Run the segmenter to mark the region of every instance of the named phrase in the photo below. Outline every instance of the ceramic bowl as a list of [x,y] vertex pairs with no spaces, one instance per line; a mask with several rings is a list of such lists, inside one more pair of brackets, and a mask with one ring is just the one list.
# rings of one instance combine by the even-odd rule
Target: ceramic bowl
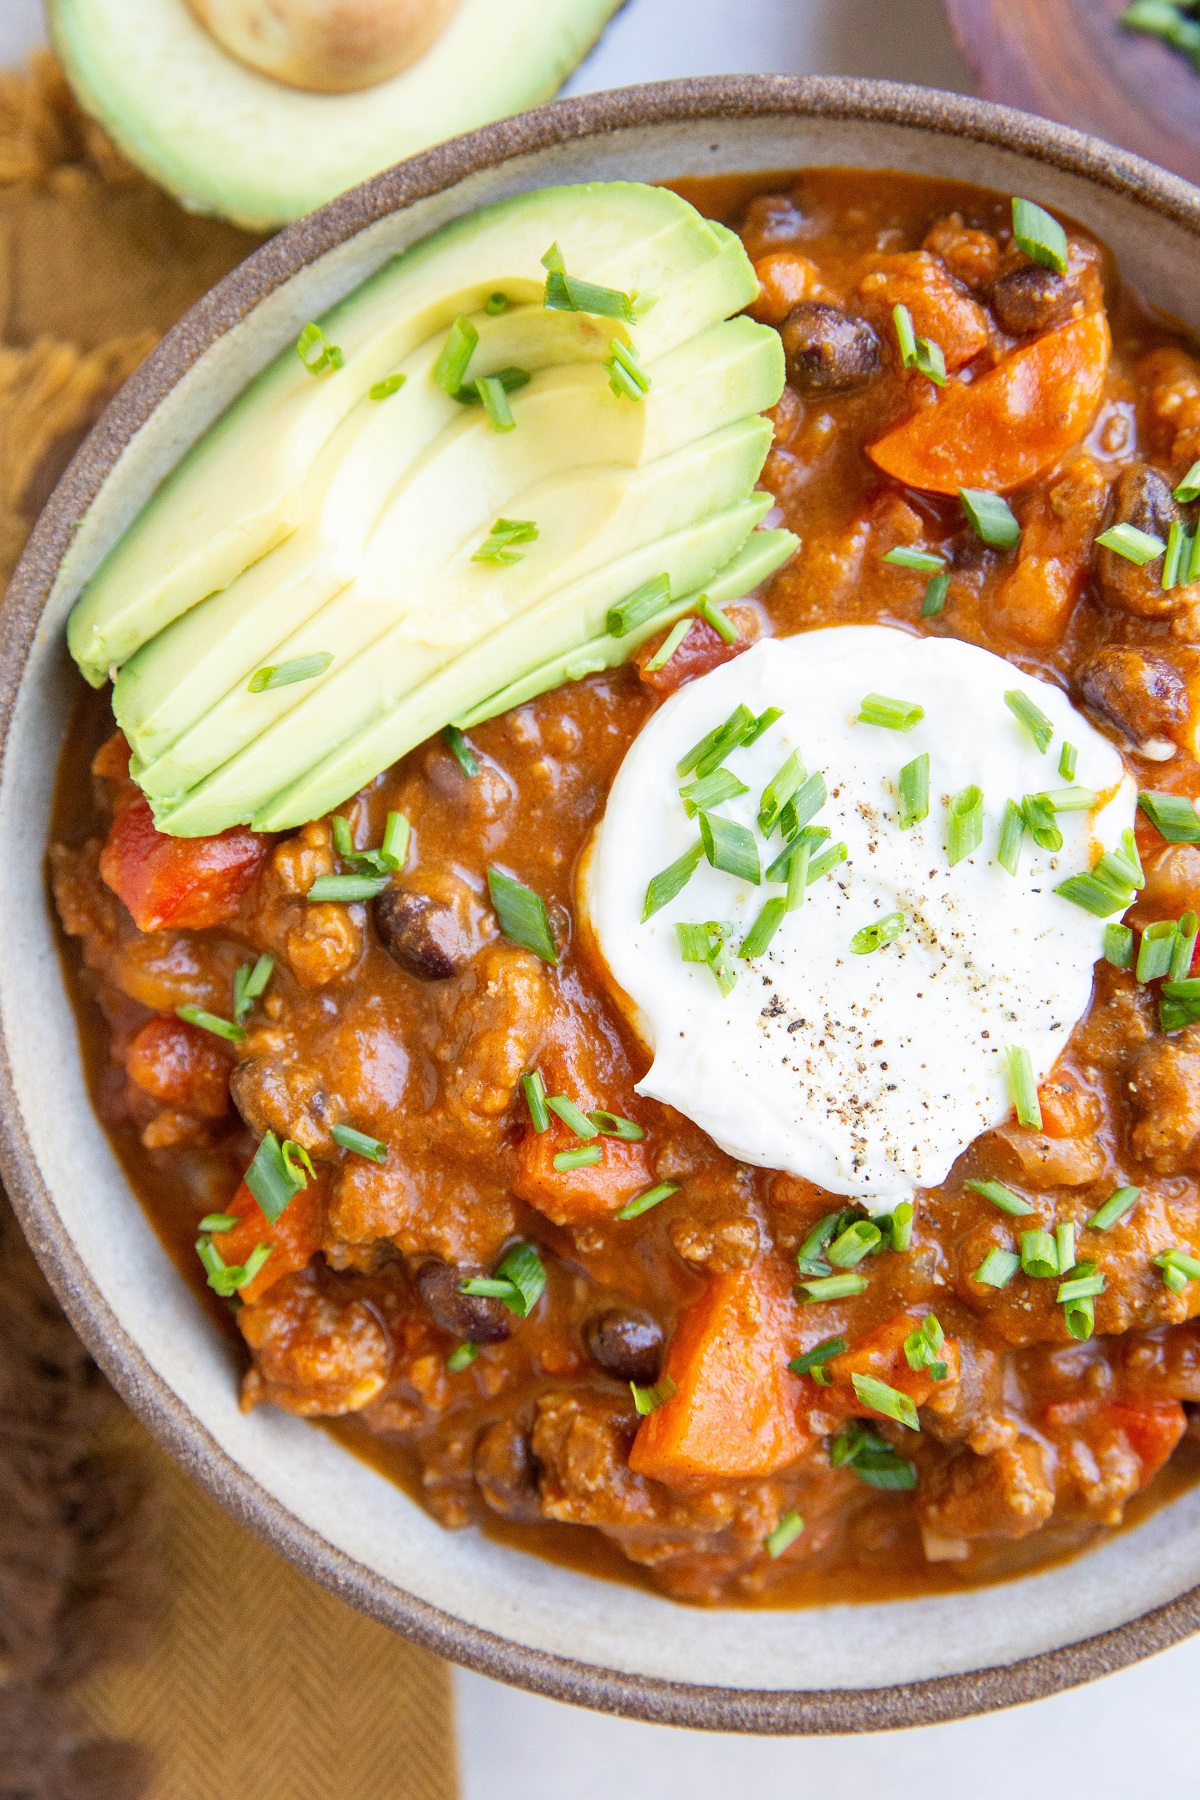
[[635,1587],[604,1583],[498,1545],[471,1531],[447,1533],[406,1496],[316,1428],[270,1409],[239,1413],[234,1358],[156,1241],[91,1110],[44,887],[41,859],[57,759],[76,683],[64,646],[64,622],[82,582],[170,468],[256,371],[316,316],[401,248],[468,210],[523,189],[568,182],[853,164],[954,176],[1056,205],[1097,230],[1148,298],[1200,327],[1200,191],[1099,141],[1003,108],[928,90],[849,79],[719,78],[640,87],[556,104],[455,140],[388,171],[276,237],[199,302],[126,384],[77,454],[37,525],[0,613],[0,1165],[27,1232],[74,1325],[133,1409],[211,1493],[294,1562],[357,1606],[441,1654],[490,1675],[573,1702],[675,1725],[761,1732],[839,1732],[932,1722],[1019,1702],[1089,1679],[1167,1646],[1200,1624],[1200,1488],[1074,1562],[1001,1585],[927,1599],[793,1611],[692,1610]]

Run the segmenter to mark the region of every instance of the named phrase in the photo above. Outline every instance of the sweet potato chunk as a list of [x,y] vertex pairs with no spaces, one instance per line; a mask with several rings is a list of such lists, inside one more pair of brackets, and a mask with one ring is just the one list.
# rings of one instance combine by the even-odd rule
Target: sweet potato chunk
[[865,276],[858,290],[865,310],[882,332],[890,328],[892,307],[900,303],[909,309],[915,333],[940,345],[947,370],[954,371],[968,363],[989,344],[988,317],[981,306],[952,282],[938,258],[926,251],[893,254],[879,259],[877,267]]
[[298,1192],[273,1224],[266,1219],[249,1187],[242,1182],[228,1208],[227,1213],[240,1221],[231,1231],[215,1235],[214,1242],[228,1268],[244,1264],[259,1243],[271,1244],[273,1252],[256,1275],[238,1290],[243,1301],[251,1304],[283,1277],[306,1267],[320,1247],[322,1234],[323,1190],[319,1181]]

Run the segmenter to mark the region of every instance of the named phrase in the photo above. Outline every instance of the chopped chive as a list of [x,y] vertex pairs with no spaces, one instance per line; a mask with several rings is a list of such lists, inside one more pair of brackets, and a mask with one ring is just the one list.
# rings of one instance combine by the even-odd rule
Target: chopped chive
[[997,856],[998,864],[1014,877],[1018,874],[1020,852],[1026,825],[1025,815],[1021,807],[1010,798],[1006,803],[1002,821]]
[[256,1245],[243,1265],[227,1265],[209,1236],[203,1235],[196,1241],[195,1249],[207,1276],[208,1283],[221,1297],[232,1298],[240,1288],[251,1282],[272,1254],[273,1246],[261,1243]]
[[779,825],[784,838],[791,839],[807,826],[825,804],[828,797],[826,782],[821,771],[815,771],[807,776],[795,794],[786,802],[779,815]]
[[785,881],[789,880],[795,854],[801,844],[807,844],[811,850],[831,835],[827,826],[807,826],[794,833],[788,833],[785,820],[785,842],[784,847],[767,869],[764,879],[768,881]]
[[655,673],[664,667],[677,652],[688,635],[696,619],[690,617],[686,617],[677,621],[659,649],[644,665],[644,673]]
[[806,773],[799,751],[793,751],[763,790],[758,813],[758,826],[764,837],[769,838],[777,827],[784,807],[798,792],[806,780]]
[[941,573],[931,576],[927,584],[920,612],[922,618],[938,617],[944,608],[949,588],[949,574]]
[[856,721],[908,733],[925,717],[923,707],[916,703],[893,698],[873,692],[863,697]]
[[227,1020],[193,1004],[185,1004],[175,1008],[177,1018],[232,1043],[243,1042],[246,1038],[246,1033],[239,1023]]
[[[533,377],[526,369],[510,366],[496,371],[489,377],[466,381],[452,397],[462,405],[482,405],[487,408],[483,385],[485,379],[496,383],[504,396],[527,386]],[[507,399],[502,404],[507,408]]]
[[1125,1215],[1139,1199],[1142,1191],[1140,1187],[1126,1186],[1118,1189],[1097,1211],[1087,1222],[1088,1229],[1107,1231]]
[[210,1213],[200,1220],[198,1229],[203,1232],[215,1235],[224,1234],[232,1230],[242,1222],[240,1217],[227,1213]]
[[866,1276],[853,1273],[846,1273],[805,1281],[799,1284],[804,1290],[807,1297],[806,1304],[851,1297],[866,1290],[868,1283]]
[[787,890],[785,900],[785,910],[790,913],[802,906],[807,888],[810,856],[810,841],[801,838],[794,846],[787,870]]
[[634,309],[631,297],[624,292],[570,276],[561,268],[550,268],[546,279],[543,304],[546,309],[585,313],[619,318],[628,323],[634,321]]
[[655,1207],[679,1190],[679,1183],[663,1182],[636,1196],[615,1214],[615,1218],[622,1222],[630,1220]]
[[539,528],[534,521],[497,518],[489,535],[471,557],[471,561],[511,565],[522,560],[526,552],[517,546],[537,541]]
[[319,876],[313,883],[306,895],[307,900],[314,903],[338,902],[349,903],[366,901],[380,895],[390,884],[390,874],[374,876],[351,874]]
[[338,1145],[347,1150],[377,1164],[382,1164],[387,1161],[389,1152],[386,1144],[349,1126],[337,1125],[331,1128],[331,1136]]
[[368,397],[373,401],[379,402],[389,397],[400,390],[405,384],[407,377],[404,373],[396,372],[375,383],[368,390]]
[[654,1386],[642,1387],[630,1381],[629,1385],[636,1413],[640,1416],[645,1416],[653,1412],[668,1402],[678,1392],[677,1385],[669,1375],[663,1375]]
[[1074,1267],[1076,1259],[1075,1234],[1075,1222],[1067,1221],[1056,1226],[1055,1233],[1057,1267],[1059,1275],[1064,1275]]
[[534,1131],[540,1135],[548,1129],[550,1120],[544,1083],[539,1071],[535,1069],[521,1076],[521,1083]]
[[252,676],[247,684],[248,691],[254,693],[268,691],[315,678],[326,671],[334,659],[333,652],[319,652],[291,660],[278,665],[269,665],[259,668]]
[[1112,966],[1123,969],[1131,968],[1133,960],[1133,932],[1131,928],[1118,922],[1106,923],[1104,935],[1104,957]]
[[561,272],[565,270],[565,262],[559,244],[555,240],[540,259],[543,267],[549,271],[557,271]]
[[1040,1130],[1042,1126],[1042,1117],[1032,1065],[1028,1050],[1022,1047],[1013,1046],[1005,1050],[1010,1087],[1018,1120],[1022,1125]]
[[830,1265],[822,1260],[824,1249],[837,1228],[841,1213],[830,1213],[819,1220],[797,1253],[796,1261],[799,1271],[806,1275],[829,1275]]
[[1195,582],[1200,576],[1200,527],[1191,534],[1186,570],[1181,563],[1180,579],[1188,584]]
[[1021,1233],[1020,1261],[1023,1272],[1035,1279],[1046,1279],[1057,1278],[1060,1272],[1057,1251],[1054,1238],[1046,1230],[1037,1229]]
[[874,1376],[852,1372],[852,1384],[860,1400],[873,1410],[913,1430],[920,1430],[916,1406],[910,1397]]
[[764,1541],[767,1553],[772,1560],[777,1560],[784,1552],[801,1534],[804,1528],[804,1519],[797,1511],[793,1510],[785,1514]]
[[695,872],[704,855],[703,839],[697,839],[696,843],[673,863],[653,877],[647,888],[642,915],[643,923],[679,894]]
[[452,323],[432,373],[433,382],[450,395],[455,395],[463,384],[468,367],[478,342],[478,331],[467,316],[460,313]]
[[839,841],[823,850],[810,860],[807,875],[807,885],[811,886],[821,877],[848,858],[848,849],[844,842]]
[[546,1106],[581,1139],[590,1140],[595,1139],[599,1134],[599,1129],[581,1109],[566,1096],[555,1095],[546,1097]]
[[991,1180],[969,1179],[963,1184],[1011,1216],[1028,1216],[1036,1211],[1034,1204],[1002,1183]]
[[711,866],[755,885],[761,883],[761,869],[758,852],[752,832],[746,826],[718,814],[701,812],[698,816],[704,852]]
[[904,913],[896,912],[859,929],[850,939],[850,949],[853,954],[860,955],[872,953],[895,941],[904,931],[907,921]]
[[1042,207],[1026,199],[1014,197],[1012,201],[1013,235],[1020,248],[1035,262],[1051,269],[1060,275],[1066,275],[1068,267],[1068,248],[1066,234],[1061,224]]
[[1036,797],[1038,801],[1055,813],[1090,810],[1098,803],[1098,795],[1092,790],[1079,785],[1073,785],[1065,788],[1039,792]]
[[1095,539],[1096,544],[1113,552],[1138,566],[1143,566],[1164,553],[1166,548],[1164,541],[1156,535],[1144,531],[1128,523],[1121,523],[1109,528]]
[[[1061,1282],[1057,1290],[1057,1301],[1063,1305],[1086,1298],[1097,1297],[1105,1291],[1106,1281],[1104,1274],[1098,1272],[1073,1277],[1068,1280]],[[1088,1265],[1078,1265],[1082,1268]]]
[[498,1298],[520,1317],[527,1317],[545,1290],[546,1276],[536,1246],[520,1240],[511,1247],[491,1278],[471,1278],[460,1282],[460,1290],[465,1293]]
[[1200,815],[1193,801],[1185,796],[1162,792],[1144,791],[1138,795],[1138,805],[1165,839],[1173,843],[1200,843]]
[[737,952],[739,959],[751,959],[765,954],[787,911],[787,900],[783,897],[775,897],[766,901]]
[[892,1250],[896,1252],[906,1252],[911,1246],[914,1215],[914,1208],[911,1202],[905,1201],[897,1204],[892,1213]]
[[606,621],[607,631],[618,639],[643,624],[669,604],[671,596],[669,575],[664,573],[647,580],[625,598],[608,610]]
[[498,316],[507,310],[510,303],[507,295],[500,290],[490,295],[483,308],[486,315],[491,316]]
[[893,321],[897,336],[903,366],[907,367],[915,365],[916,353],[916,337],[910,311],[905,305],[898,304],[893,307]]
[[1090,1295],[1069,1302],[1064,1309],[1064,1323],[1071,1336],[1082,1341],[1090,1338],[1094,1330],[1094,1301]]
[[717,767],[732,750],[751,740],[750,735],[760,723],[744,704],[739,704],[724,722],[696,743],[676,765],[676,772],[680,779],[693,772],[702,777]]
[[341,349],[327,340],[321,327],[315,323],[308,323],[302,328],[295,345],[298,358],[309,373],[315,376],[338,370],[344,366],[344,357]]
[[1159,1002],[1159,1026],[1165,1033],[1173,1033],[1192,1023],[1200,1022],[1200,996],[1177,998],[1169,990],[1177,986],[1193,987],[1194,983],[1180,984],[1164,983]]
[[1153,1257],[1152,1263],[1160,1268],[1164,1282],[1175,1293],[1181,1292],[1188,1281],[1200,1278],[1200,1261],[1179,1249],[1172,1248]]
[[1166,976],[1169,972],[1178,928],[1174,921],[1161,921],[1149,925],[1142,931],[1134,977],[1140,984]]
[[644,1141],[646,1134],[645,1129],[635,1122],[604,1110],[592,1110],[586,1116],[602,1135],[614,1137],[622,1141],[633,1142]]
[[958,488],[958,496],[969,524],[983,542],[996,548],[1010,548],[1018,544],[1020,537],[1020,525],[1008,504],[1000,495],[984,490]]
[[460,1282],[460,1291],[479,1297],[502,1299],[506,1304],[517,1294],[511,1281],[491,1277],[473,1277]]
[[614,338],[609,345],[610,354],[604,361],[603,366],[609,377],[610,389],[616,398],[640,401],[651,387],[651,379],[639,362],[635,353],[631,347]]
[[287,1139],[282,1146],[273,1132],[268,1131],[260,1142],[253,1159],[245,1173],[244,1179],[265,1217],[271,1224],[277,1220],[297,1193],[308,1185],[304,1171],[297,1163],[294,1153],[296,1147]]
[[741,741],[744,747],[748,747],[758,740],[767,730],[783,716],[783,709],[772,706],[765,709],[763,713],[756,719],[753,726]]
[[1174,498],[1181,503],[1188,503],[1200,497],[1200,461],[1196,461],[1189,469],[1178,486],[1174,490]]
[[878,1226],[871,1220],[857,1219],[828,1244],[826,1254],[828,1261],[837,1268],[853,1268],[881,1243],[882,1234]]
[[679,791],[688,818],[694,817],[698,812],[712,809],[728,799],[737,797],[749,791],[747,785],[726,768],[720,767],[701,780],[694,782]]
[[1073,782],[1075,776],[1077,764],[1077,750],[1075,746],[1065,740],[1060,751],[1059,768],[1060,775],[1066,782]]
[[1005,691],[1005,704],[1029,734],[1041,753],[1046,753],[1054,734],[1053,723],[1027,693],[1017,689]]
[[937,1380],[945,1378],[946,1366],[940,1359],[945,1343],[945,1334],[940,1322],[931,1311],[904,1340],[904,1352],[909,1368],[916,1373],[928,1368],[931,1372],[939,1369],[944,1372],[940,1375],[934,1373],[933,1378]]
[[447,747],[451,752],[464,776],[472,778],[478,775],[480,765],[472,748],[462,731],[457,726],[449,725],[443,729],[443,736]]
[[460,1344],[450,1353],[446,1360],[447,1372],[456,1373],[460,1372],[470,1365],[479,1355],[479,1346],[472,1342],[468,1341]]
[[267,987],[275,967],[275,958],[264,953],[252,964],[248,962],[240,966],[234,976],[234,1020],[240,1026],[251,1009],[254,1001],[260,997]]
[[941,347],[933,341],[916,335],[909,309],[901,303],[893,306],[893,318],[903,367],[917,369],[937,385],[944,386],[947,378],[944,357]]
[[1161,577],[1161,589],[1168,592],[1178,585],[1182,552],[1185,567],[1190,554],[1190,545],[1184,525],[1180,520],[1174,520],[1170,524]]
[[397,811],[390,811],[387,816],[381,849],[379,854],[385,865],[393,873],[402,871],[407,860],[411,831],[410,823],[405,815]]
[[1026,825],[1037,846],[1055,854],[1063,848],[1063,835],[1055,820],[1054,814],[1041,795],[1027,794],[1022,798],[1021,807]]
[[948,806],[947,847],[948,861],[952,867],[974,852],[982,844],[984,804],[982,791],[972,783],[953,796]]
[[984,1285],[999,1289],[1006,1287],[1019,1267],[1020,1259],[1016,1253],[999,1247],[993,1247],[977,1270],[972,1274],[972,1279]]
[[1172,954],[1172,959],[1168,974],[1169,981],[1173,983],[1183,982],[1188,977],[1193,959],[1200,923],[1195,912],[1186,912],[1180,920]]
[[515,421],[504,385],[496,376],[478,377],[474,384],[492,429],[498,432],[506,432],[515,428]]
[[882,558],[883,563],[910,570],[932,574],[940,573],[945,568],[945,558],[940,555],[906,546],[897,546],[885,554]]
[[738,634],[736,628],[717,604],[709,599],[708,595],[701,595],[696,605],[696,612],[721,638],[727,644],[736,643]]
[[795,1357],[787,1365],[790,1371],[799,1376],[807,1375],[845,1352],[848,1346],[845,1338],[839,1335],[822,1340],[810,1350]]
[[530,950],[552,966],[558,963],[558,952],[544,900],[536,892],[497,868],[489,867],[487,871],[489,894],[502,931],[512,942]]
[[727,997],[736,985],[737,975],[729,955],[726,940],[731,932],[729,926],[712,922],[700,924],[677,922],[675,928],[683,961],[705,964],[710,970],[722,995]]
[[1117,890],[1093,873],[1069,877],[1055,886],[1052,891],[1099,918],[1105,918],[1114,913],[1124,911],[1131,903],[1132,897],[1129,893]]

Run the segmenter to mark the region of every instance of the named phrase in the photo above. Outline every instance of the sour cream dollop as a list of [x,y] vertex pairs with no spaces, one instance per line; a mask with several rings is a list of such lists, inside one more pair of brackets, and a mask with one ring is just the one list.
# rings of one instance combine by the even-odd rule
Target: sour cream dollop
[[[1103,951],[1104,922],[1052,890],[1065,876],[1085,871],[1133,825],[1137,792],[1116,751],[1058,691],[983,649],[952,639],[917,638],[884,626],[851,626],[768,640],[681,690],[658,711],[635,740],[618,774],[584,874],[583,903],[598,946],[654,1060],[638,1091],[677,1108],[743,1162],[785,1170],[883,1211],[916,1188],[939,1184],[970,1140],[1012,1112],[1006,1050],[1025,1048],[1039,1082],[1050,1072],[1090,999],[1094,964]],[[792,752],[825,778],[829,797],[814,821],[847,847],[847,859],[808,888],[803,906],[786,915],[764,955],[734,961],[737,985],[724,997],[707,965],[682,960],[676,922],[727,921],[734,953],[777,884],[756,886],[702,862],[677,897],[643,921],[647,884],[695,843],[699,832],[680,800],[677,762],[741,703],[757,714],[777,706],[783,716],[755,742],[724,759],[749,790],[714,809],[754,831],[763,871],[783,847],[778,831],[765,843],[756,823],[762,791]],[[1068,786],[1058,769],[1064,740],[1078,750],[1074,782],[1098,796],[1093,807],[1056,814],[1064,846],[1052,855],[1025,835],[1015,878],[996,861],[1005,802]],[[948,801],[973,784],[984,794],[983,842],[953,868],[948,861]],[[897,824],[899,770],[925,752],[930,758],[929,815],[907,830]],[[857,721],[861,703],[871,691],[920,705],[925,717],[907,733]],[[1004,701],[1013,688],[1028,696],[1055,727],[1046,754]],[[906,921],[898,938],[865,955],[850,950],[856,932],[899,911]]]

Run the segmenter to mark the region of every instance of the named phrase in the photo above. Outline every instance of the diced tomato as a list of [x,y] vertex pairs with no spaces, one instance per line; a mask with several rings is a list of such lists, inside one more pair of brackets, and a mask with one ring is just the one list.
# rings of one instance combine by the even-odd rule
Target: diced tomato
[[913,1371],[904,1352],[905,1339],[922,1324],[926,1310],[913,1308],[894,1314],[825,1366],[831,1385],[820,1392],[819,1411],[839,1410],[846,1416],[886,1417],[864,1403],[853,1384],[853,1375],[872,1376],[910,1398],[917,1407],[929,1400],[936,1386],[941,1390],[959,1380],[960,1350],[956,1339],[946,1338],[938,1359],[946,1365],[947,1375],[936,1385],[928,1367]]
[[734,605],[722,610],[737,632],[736,641],[729,643],[699,615],[692,618],[687,635],[679,647],[662,668],[647,673],[646,666],[670,634],[665,631],[648,640],[635,655],[634,660],[643,682],[657,694],[665,698],[690,681],[733,659],[751,645],[759,635],[760,623],[756,608]]
[[228,1232],[216,1234],[212,1240],[227,1268],[245,1264],[258,1244],[270,1244],[273,1251],[257,1274],[237,1291],[244,1301],[253,1302],[285,1275],[305,1268],[321,1246],[323,1217],[323,1183],[318,1179],[296,1194],[273,1224],[266,1219],[247,1184],[243,1181],[226,1211],[241,1222]]
[[1097,1396],[1051,1403],[1043,1412],[1043,1424],[1050,1433],[1078,1436],[1092,1443],[1121,1434],[1141,1465],[1143,1486],[1147,1484],[1168,1459],[1183,1435],[1188,1421],[1182,1404],[1174,1399],[1152,1400],[1135,1399],[1116,1401]]
[[795,1461],[814,1441],[796,1415],[803,1384],[786,1366],[795,1351],[797,1316],[787,1275],[775,1262],[762,1260],[752,1268],[712,1277],[704,1294],[681,1314],[663,1368],[679,1392],[643,1419],[629,1455],[633,1471],[671,1484],[706,1479],[765,1477]]
[[212,1034],[176,1018],[158,1017],[149,1020],[136,1034],[126,1052],[126,1070],[135,1084],[163,1105],[183,1111],[200,1118],[220,1118],[229,1106],[229,1079],[235,1058],[231,1047]]
[[151,932],[167,927],[199,929],[221,923],[236,913],[267,853],[270,839],[239,826],[212,837],[176,838],[156,831],[149,803],[141,797],[115,820],[99,860],[102,879],[124,902],[140,931]]

